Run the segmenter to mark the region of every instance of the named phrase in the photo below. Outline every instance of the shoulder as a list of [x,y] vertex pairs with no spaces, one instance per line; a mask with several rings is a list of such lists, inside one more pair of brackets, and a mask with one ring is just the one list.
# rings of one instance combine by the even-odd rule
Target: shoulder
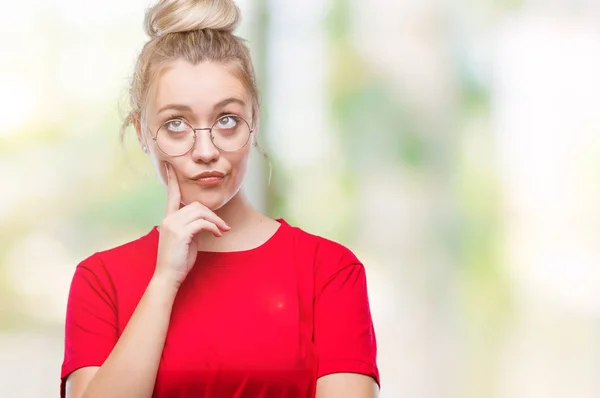
[[155,226],[150,232],[138,238],[129,241],[115,247],[98,251],[87,257],[77,265],[77,269],[84,269],[95,274],[101,273],[106,274],[117,274],[122,273],[127,270],[131,270],[142,264],[146,263],[156,257],[158,242],[158,232]]
[[330,275],[347,267],[362,267],[362,263],[350,248],[342,244],[327,238],[306,231],[299,227],[290,225],[283,221],[285,227],[289,229],[290,233],[293,237],[296,255],[311,260],[314,265],[316,273],[324,276],[328,274]]
[[138,238],[109,249],[97,252],[96,255],[106,262],[111,263],[135,262],[141,259],[148,257],[156,256],[158,245],[158,231],[156,227],[154,227],[147,234]]

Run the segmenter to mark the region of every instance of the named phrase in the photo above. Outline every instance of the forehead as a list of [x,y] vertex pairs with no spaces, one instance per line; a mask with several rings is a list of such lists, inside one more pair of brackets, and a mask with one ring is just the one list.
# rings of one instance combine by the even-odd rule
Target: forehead
[[189,106],[196,114],[201,115],[209,113],[213,110],[214,105],[227,98],[239,98],[249,105],[248,93],[241,81],[232,73],[226,64],[211,62],[203,62],[195,65],[183,60],[176,60],[166,65],[157,78],[153,104],[149,104],[155,111],[166,105],[175,103]]

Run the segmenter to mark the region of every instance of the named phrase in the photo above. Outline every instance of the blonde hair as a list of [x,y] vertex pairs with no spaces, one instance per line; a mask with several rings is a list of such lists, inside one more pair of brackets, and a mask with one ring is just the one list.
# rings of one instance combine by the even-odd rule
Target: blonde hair
[[130,110],[124,121],[121,131],[122,140],[126,129],[131,123],[143,123],[143,116],[150,89],[163,66],[170,61],[182,59],[194,64],[206,61],[220,62],[232,66],[231,71],[245,86],[252,100],[253,124],[255,124],[260,111],[259,96],[254,69],[248,48],[242,39],[233,34],[240,21],[240,10],[232,0],[159,0],[157,4],[147,10],[145,18],[145,29],[150,38],[139,54],[129,89],[129,100]]

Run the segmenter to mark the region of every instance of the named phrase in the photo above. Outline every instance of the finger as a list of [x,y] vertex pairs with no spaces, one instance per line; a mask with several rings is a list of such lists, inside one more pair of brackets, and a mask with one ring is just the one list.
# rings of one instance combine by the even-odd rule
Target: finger
[[231,229],[226,222],[207,207],[198,202],[193,202],[180,210],[181,216],[180,215],[182,221],[188,220],[188,222],[194,221],[198,219],[203,219],[208,221],[216,225],[220,229],[224,231],[228,231]]
[[191,235],[195,235],[202,231],[206,231],[212,233],[216,237],[221,237],[223,233],[219,229],[215,224],[211,222],[204,219],[198,219],[193,221],[186,225],[186,229]]
[[169,163],[165,162],[164,164],[166,169],[167,179],[167,205],[166,214],[170,215],[176,212],[180,208],[181,200],[181,195],[179,185],[176,174],[173,167]]

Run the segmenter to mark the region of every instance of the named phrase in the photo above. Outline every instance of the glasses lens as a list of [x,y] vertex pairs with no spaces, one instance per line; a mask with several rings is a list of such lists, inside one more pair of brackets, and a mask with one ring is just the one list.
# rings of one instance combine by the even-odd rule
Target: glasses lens
[[172,156],[182,155],[188,152],[194,145],[194,132],[192,127],[182,120],[175,119],[167,122],[159,129],[156,140],[158,147],[165,153]]
[[225,115],[216,121],[212,128],[213,142],[215,146],[224,151],[235,151],[245,146],[250,138],[250,128],[247,122],[237,115]]

